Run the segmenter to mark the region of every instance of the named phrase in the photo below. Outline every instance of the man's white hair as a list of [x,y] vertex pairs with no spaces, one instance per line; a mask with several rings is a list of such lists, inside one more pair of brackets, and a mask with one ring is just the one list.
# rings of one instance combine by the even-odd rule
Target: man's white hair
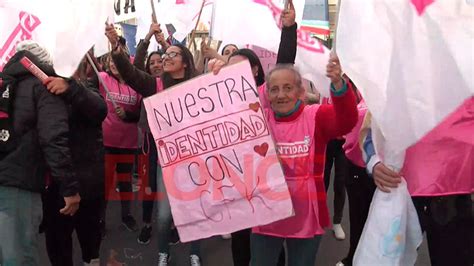
[[25,50],[30,52],[37,57],[40,62],[41,63],[49,65],[53,66],[53,62],[52,57],[50,54],[47,50],[47,49],[42,46],[37,42],[32,40],[25,40],[17,44],[16,49],[17,52],[21,51],[25,51]]

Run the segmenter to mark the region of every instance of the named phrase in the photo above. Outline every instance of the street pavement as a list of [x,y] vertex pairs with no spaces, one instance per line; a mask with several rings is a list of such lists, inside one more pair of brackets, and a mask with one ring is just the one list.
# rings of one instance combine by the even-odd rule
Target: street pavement
[[[101,251],[101,256],[102,266],[107,261],[111,254],[115,254],[116,260],[128,266],[157,265],[157,242],[156,235],[153,235],[151,242],[147,245],[142,245],[137,243],[137,237],[140,231],[134,232],[129,232],[121,225],[120,212],[120,202],[111,202],[108,204],[107,217],[107,238],[102,242]],[[346,233],[346,238],[343,242],[335,240],[332,231],[327,231],[322,240],[317,256],[316,265],[321,266],[333,266],[346,255],[349,247],[349,223],[348,206],[346,201],[342,225]],[[225,240],[219,236],[203,240],[201,249],[203,266],[232,266],[231,240]],[[189,265],[189,245],[183,244],[179,244],[171,247],[171,266],[185,266]],[[430,265],[425,239],[419,250],[418,260],[415,266],[423,266]],[[74,235],[74,260],[76,266],[82,265],[80,248],[76,238]],[[135,201],[132,205],[132,211],[141,228],[141,202]],[[41,265],[50,265],[47,256],[44,241],[44,235],[41,238]],[[332,208],[333,196],[332,189],[329,189],[328,201],[332,213]]]

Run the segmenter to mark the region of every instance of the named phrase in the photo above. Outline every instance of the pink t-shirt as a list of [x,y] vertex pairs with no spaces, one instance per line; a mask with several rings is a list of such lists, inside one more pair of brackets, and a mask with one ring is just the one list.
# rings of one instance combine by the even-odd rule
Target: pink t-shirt
[[309,238],[325,233],[319,222],[318,213],[317,193],[314,179],[314,175],[315,125],[315,118],[319,105],[312,105],[306,106],[301,115],[293,121],[289,122],[280,122],[276,121],[272,112],[268,109],[266,114],[272,134],[275,140],[279,159],[280,159],[295,211],[295,216],[266,225],[253,228],[254,233],[280,237],[299,238]]
[[110,92],[110,97],[107,95],[101,83],[99,86],[100,92],[106,101],[108,110],[108,114],[102,124],[103,132],[104,146],[109,147],[131,149],[137,149],[138,139],[138,130],[137,123],[127,123],[120,119],[117,114],[110,98],[111,96],[113,98],[117,105],[121,106],[125,111],[135,113],[138,115],[140,110],[140,106],[141,96],[138,94],[126,84],[120,84],[118,80],[103,71],[100,75]]

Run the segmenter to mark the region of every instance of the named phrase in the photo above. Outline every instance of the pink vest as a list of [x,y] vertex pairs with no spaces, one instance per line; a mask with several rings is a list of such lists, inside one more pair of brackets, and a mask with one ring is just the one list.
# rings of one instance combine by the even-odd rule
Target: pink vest
[[256,227],[252,230],[255,233],[280,237],[297,238],[310,238],[316,235],[324,234],[324,230],[320,225],[318,218],[318,212],[317,193],[315,183],[314,175],[315,125],[315,118],[319,105],[307,106],[296,120],[289,122],[279,122],[275,121],[274,114],[268,108],[266,114],[272,134],[276,142],[277,150],[283,169],[293,204],[295,216],[263,226]]
[[[106,99],[108,114],[102,124],[103,132],[104,146],[109,147],[131,149],[137,149],[138,139],[138,130],[137,123],[127,123],[121,120],[116,113],[110,98],[106,93],[101,83],[99,87],[101,95]],[[114,78],[107,73],[101,72],[100,75],[110,91],[111,96],[119,106],[123,107],[128,112],[138,113],[140,109],[140,104],[141,96],[138,94],[126,84],[121,84]]]
[[359,135],[364,119],[365,115],[367,111],[367,107],[363,99],[358,105],[358,120],[356,125],[349,134],[345,135],[346,140],[343,146],[344,151],[347,158],[354,164],[360,167],[365,168],[365,163],[362,157],[362,152],[359,145]]
[[439,125],[413,146],[407,150],[404,165],[402,172],[407,181],[409,191],[412,196],[429,196],[459,194],[469,194],[474,192],[474,97],[471,97],[459,108]]

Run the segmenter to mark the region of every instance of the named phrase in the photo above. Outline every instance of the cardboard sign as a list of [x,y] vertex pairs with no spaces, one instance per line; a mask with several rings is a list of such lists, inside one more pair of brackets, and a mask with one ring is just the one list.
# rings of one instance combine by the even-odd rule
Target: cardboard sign
[[268,224],[291,216],[294,212],[282,169],[277,157],[275,147],[258,96],[257,90],[249,63],[245,61],[222,69],[217,76],[211,73],[183,83],[144,100],[150,127],[156,142],[161,166],[175,224],[178,229],[182,243],[190,241],[232,232],[260,225]]

